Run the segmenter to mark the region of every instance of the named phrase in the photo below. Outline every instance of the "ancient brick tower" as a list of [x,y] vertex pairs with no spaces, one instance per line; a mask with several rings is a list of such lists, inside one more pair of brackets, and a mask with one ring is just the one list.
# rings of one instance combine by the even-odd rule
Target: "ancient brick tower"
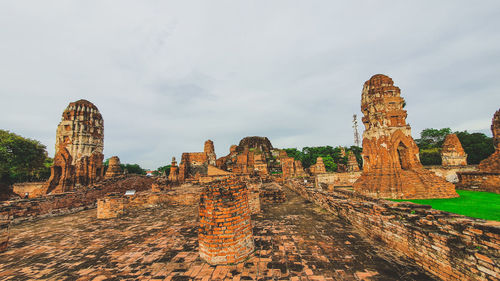
[[105,178],[112,178],[118,176],[119,176],[124,173],[123,172],[120,165],[120,161],[119,157],[115,156],[114,156],[109,159],[108,167],[105,174]]
[[500,171],[500,109],[495,112],[492,122],[491,128],[493,136],[493,140],[495,149],[495,152],[487,158],[480,162],[479,166],[479,170],[481,171],[499,173]]
[[201,195],[199,210],[200,223],[199,234],[199,249],[200,257],[208,263],[213,265],[222,264],[229,264],[240,263],[249,257],[254,251],[248,194],[248,190],[245,184],[234,178],[228,178],[212,182],[205,187]]
[[44,189],[44,193],[56,193],[70,191],[76,186],[83,186],[91,184],[103,177],[103,149],[104,129],[102,117],[97,107],[87,100],[80,100],[75,102],[70,103],[62,115],[62,119],[57,128],[56,139],[56,151],[50,177]]
[[357,156],[353,153],[355,152],[350,151],[348,155],[347,170],[349,172],[357,172],[360,170],[358,164],[356,157]]
[[207,155],[208,164],[214,166],[216,165],[216,156],[214,148],[214,145],[212,140],[207,140],[204,145],[204,151]]
[[310,167],[310,171],[313,175],[326,173],[326,170],[322,157],[317,157],[317,160],[315,164],[311,166]]
[[171,182],[178,182],[178,168],[177,163],[175,157],[172,157],[172,159],[169,176],[168,175],[168,180]]
[[446,136],[442,149],[441,153],[442,161],[442,166],[467,166],[467,155],[464,150],[458,138],[455,134],[450,134]]
[[354,184],[354,191],[370,196],[381,198],[398,198],[402,199],[419,198],[444,198],[457,197],[458,195],[455,191],[454,185],[440,178],[430,171],[423,169],[419,159],[419,150],[411,135],[411,128],[406,123],[407,112],[403,109],[405,102],[400,95],[400,89],[394,86],[391,78],[378,73],[365,82],[362,93],[361,110],[365,116],[361,119],[366,127],[363,136],[363,174]]

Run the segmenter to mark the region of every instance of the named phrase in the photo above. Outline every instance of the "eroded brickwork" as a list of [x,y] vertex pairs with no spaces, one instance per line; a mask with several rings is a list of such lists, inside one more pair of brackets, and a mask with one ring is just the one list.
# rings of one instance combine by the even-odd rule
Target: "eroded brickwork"
[[480,163],[478,167],[480,171],[474,172],[461,172],[457,173],[459,181],[456,187],[467,189],[486,191],[498,193],[500,194],[500,110],[498,110],[493,117],[491,128],[493,135],[493,140],[495,148],[494,153]]
[[338,172],[331,173],[317,174],[314,178],[315,187],[321,189],[328,190],[332,190],[338,187],[352,187],[356,180],[361,176],[361,172],[360,171],[356,172],[346,172],[336,173]]
[[223,180],[212,182],[206,186],[201,195],[199,210],[200,223],[199,234],[199,249],[200,257],[210,264],[233,264],[242,262],[250,256],[254,250],[254,246],[250,216],[250,211],[248,199],[248,190],[245,184],[234,178],[229,178]]
[[296,160],[292,157],[288,157],[285,150],[280,151],[280,152],[279,156],[283,178],[299,177],[303,177],[307,175],[306,174],[303,168],[302,163],[300,160]]
[[124,194],[126,190],[132,189],[138,191],[145,191],[150,189],[154,179],[148,177],[135,175],[117,177],[100,181],[86,188],[71,192],[54,194],[32,199],[20,199],[7,201],[0,203],[0,218],[8,218],[11,222],[16,224],[24,221],[33,220],[39,218],[63,215],[80,211],[82,210],[96,207],[97,199],[102,198],[111,193]]
[[[268,138],[264,137],[244,137],[237,146],[233,145],[230,149],[230,153],[226,156],[217,159],[216,166],[220,169],[228,171],[240,175],[250,175],[257,174],[261,176],[266,176],[270,174],[272,168],[277,168],[269,165],[273,156],[273,153],[278,154],[278,150],[273,148]],[[280,164],[276,162],[278,170]]]
[[177,163],[175,157],[172,157],[172,159],[169,176],[168,175],[168,180],[171,182],[178,182],[179,180],[179,168],[177,165]]
[[120,216],[124,213],[125,207],[125,198],[118,196],[109,196],[102,198],[98,199],[97,204],[97,219],[105,219],[116,218]]
[[363,175],[354,183],[354,190],[358,193],[380,198],[444,198],[457,197],[458,195],[455,191],[454,185],[438,177],[432,172],[423,169],[419,159],[419,150],[411,135],[411,128],[406,122],[407,112],[403,109],[405,102],[400,95],[400,89],[394,86],[392,79],[385,75],[377,74],[365,82],[362,93],[361,108],[364,115],[362,119],[366,129],[363,134]]
[[109,161],[108,167],[105,174],[105,178],[110,178],[119,176],[123,174],[123,172],[120,165],[120,160],[118,156],[114,156],[110,158]]
[[213,143],[211,140],[207,140],[204,145],[204,152],[183,153],[181,158],[181,162],[178,169],[177,181],[181,182],[188,181],[199,181],[201,177],[207,176],[208,165],[216,166],[216,156]]
[[322,174],[326,173],[326,170],[322,157],[317,157],[316,163],[309,168],[312,175]]
[[103,150],[104,130],[103,119],[96,106],[90,102],[85,100],[80,100],[75,102],[70,103],[63,113],[61,121],[58,126],[56,136],[56,151],[50,177],[45,188],[40,192],[45,193],[58,193],[72,190],[76,186],[85,186],[94,183],[103,177]]
[[479,169],[480,171],[500,173],[500,110],[497,110],[493,117],[491,128],[493,136],[493,140],[495,149],[495,152],[491,156],[484,160],[479,164]]
[[349,152],[348,157],[347,168],[347,172],[356,172],[360,171],[360,169],[358,163],[356,159],[356,155],[352,152]]
[[427,205],[420,205],[408,202],[395,202],[371,198],[346,189],[338,189],[326,192],[307,188],[302,181],[288,181],[286,185],[308,200],[315,203],[338,217],[348,222],[365,237],[370,239],[376,243],[380,243],[413,260],[424,269],[444,280],[497,280],[500,275],[500,268],[498,256],[500,248],[500,227],[497,222],[479,220],[432,209]]
[[464,150],[456,134],[447,135],[443,144],[442,151],[441,150],[442,164],[444,166],[467,166],[467,155]]

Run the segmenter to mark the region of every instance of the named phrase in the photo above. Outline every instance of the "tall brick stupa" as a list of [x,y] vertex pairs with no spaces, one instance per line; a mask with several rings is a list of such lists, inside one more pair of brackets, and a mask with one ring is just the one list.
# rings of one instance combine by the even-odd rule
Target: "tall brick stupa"
[[454,185],[437,176],[433,173],[424,169],[419,159],[419,149],[411,135],[411,128],[406,122],[407,113],[404,109],[405,101],[400,95],[400,89],[394,85],[393,80],[385,75],[377,74],[364,83],[361,102],[361,110],[364,115],[362,119],[365,126],[363,137],[363,174],[354,184],[354,190],[359,193],[378,198],[408,199],[423,198],[445,198],[458,197]]

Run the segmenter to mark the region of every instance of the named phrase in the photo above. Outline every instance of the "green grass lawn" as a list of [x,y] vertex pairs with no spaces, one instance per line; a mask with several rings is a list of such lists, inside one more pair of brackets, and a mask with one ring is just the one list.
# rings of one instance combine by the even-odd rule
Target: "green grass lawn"
[[449,212],[482,219],[500,221],[500,194],[485,192],[462,190],[456,190],[460,197],[448,199],[422,199],[400,200],[390,200],[393,201],[410,201],[418,204],[431,205],[433,209],[441,210]]

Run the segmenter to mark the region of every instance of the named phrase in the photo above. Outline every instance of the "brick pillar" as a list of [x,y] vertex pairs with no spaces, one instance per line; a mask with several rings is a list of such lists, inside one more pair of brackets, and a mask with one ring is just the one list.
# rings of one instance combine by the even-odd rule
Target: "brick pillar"
[[124,213],[125,205],[125,198],[121,197],[113,196],[98,199],[97,206],[97,219],[103,219],[116,218],[120,216]]
[[254,246],[250,216],[250,211],[248,199],[248,190],[245,184],[234,178],[228,178],[221,180],[212,182],[205,187],[201,195],[199,212],[200,216],[199,243],[199,247],[200,257],[208,263],[213,265],[224,264],[234,264],[242,262],[254,252]]

